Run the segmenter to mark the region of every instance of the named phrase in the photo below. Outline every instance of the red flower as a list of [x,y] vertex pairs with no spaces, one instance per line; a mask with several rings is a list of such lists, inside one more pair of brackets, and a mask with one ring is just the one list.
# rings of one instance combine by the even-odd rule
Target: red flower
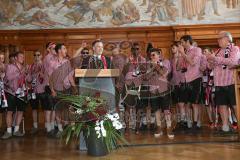
[[95,113],[96,113],[100,116],[106,115],[107,113],[107,111],[104,107],[100,106],[95,109]]
[[92,112],[88,112],[88,114],[87,112],[84,119],[87,121],[96,121],[100,118],[98,117],[94,114]]

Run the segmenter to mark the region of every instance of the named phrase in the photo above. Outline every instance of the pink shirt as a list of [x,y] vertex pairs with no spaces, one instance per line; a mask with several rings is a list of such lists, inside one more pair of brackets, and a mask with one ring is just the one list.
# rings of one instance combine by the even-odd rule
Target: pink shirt
[[5,76],[5,74],[7,65],[5,64],[0,64],[0,75],[1,81]]
[[183,59],[181,56],[177,57],[175,56],[172,60],[172,64],[171,62],[172,68],[172,72],[173,76],[171,82],[173,85],[179,85],[182,81],[182,83],[185,82],[185,78],[184,73],[181,72],[181,68],[179,68],[180,63],[184,60]]
[[46,55],[43,61],[44,73],[44,78],[45,76],[44,80],[44,84],[47,85],[49,84],[49,78],[51,75],[54,69],[54,66],[56,66],[56,57],[57,59],[56,55],[50,53]]
[[[230,68],[238,64],[238,61],[240,57],[239,54],[239,48],[235,46],[232,46],[228,58],[224,58],[225,49],[222,48],[216,51],[216,56],[214,60],[215,61],[210,63],[213,65],[214,81],[215,86],[228,86],[234,84],[234,70]],[[227,65],[227,69],[223,69],[223,65]]]
[[64,59],[61,61],[60,62],[57,58],[54,63],[56,64],[53,69],[53,71],[51,75],[51,83],[53,86],[54,90],[59,91],[63,91],[70,88],[71,86],[70,79],[73,78],[74,74],[74,70],[71,65],[70,61],[68,59]]
[[149,81],[150,88],[150,92],[154,93],[158,91],[160,93],[162,93],[168,90],[169,84],[168,79],[167,81],[167,76],[171,71],[171,65],[169,60],[165,59],[162,63],[163,63],[163,67],[166,69],[166,73],[163,75],[156,74],[151,77]]
[[136,70],[136,69],[139,65],[139,64],[143,63],[142,64],[146,63],[146,59],[144,57],[140,56],[136,59],[138,60],[134,60],[131,56],[129,59],[129,65],[128,70],[125,76],[125,81],[127,85],[130,85],[132,83],[136,84],[134,85],[137,86],[141,85],[142,80],[141,76],[133,76],[133,75]]
[[187,51],[186,53],[188,57],[190,57],[191,60],[193,60],[193,65],[191,65],[187,63],[187,72],[185,72],[185,78],[187,83],[190,82],[191,82],[196,79],[201,77],[202,75],[201,71],[200,70],[202,56],[202,52],[201,48],[197,47],[191,46]]
[[203,73],[207,68],[207,64],[208,64],[206,56],[202,54],[202,56],[200,62],[200,71]]
[[5,83],[7,90],[8,91],[12,94],[15,95],[16,92],[18,88],[21,88],[23,84],[20,82],[25,81],[25,69],[23,66],[20,70],[17,66],[18,65],[12,64],[8,64],[6,68]]
[[[43,63],[41,62],[39,63],[34,63],[30,66],[30,70],[27,76],[27,77],[28,84],[29,82],[34,90],[34,93],[43,93],[44,91],[45,86],[44,81],[44,70]],[[32,85],[33,82],[35,82],[35,85]]]

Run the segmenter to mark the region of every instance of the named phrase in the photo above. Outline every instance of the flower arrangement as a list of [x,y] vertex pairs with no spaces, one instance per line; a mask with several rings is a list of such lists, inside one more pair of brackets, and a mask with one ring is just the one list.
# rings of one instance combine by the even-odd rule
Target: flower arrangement
[[92,131],[94,131],[96,135],[96,140],[101,140],[106,145],[108,152],[114,149],[119,145],[128,144],[124,138],[119,130],[123,127],[119,120],[119,116],[118,113],[109,113],[107,107],[106,101],[99,97],[94,97],[79,95],[59,95],[58,97],[65,103],[66,103],[65,107],[69,113],[68,124],[64,130],[62,136],[65,140],[66,144],[70,142],[70,140],[74,139],[78,141],[80,132],[84,132],[85,137],[89,137]]

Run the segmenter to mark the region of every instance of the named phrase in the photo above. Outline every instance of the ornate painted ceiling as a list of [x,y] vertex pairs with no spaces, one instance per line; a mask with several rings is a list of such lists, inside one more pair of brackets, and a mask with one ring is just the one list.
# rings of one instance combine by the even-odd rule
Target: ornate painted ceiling
[[239,0],[0,0],[0,29],[46,29],[69,28],[86,28],[123,27],[146,26],[160,26],[179,25],[202,24],[208,24],[231,23],[240,22],[240,4]]

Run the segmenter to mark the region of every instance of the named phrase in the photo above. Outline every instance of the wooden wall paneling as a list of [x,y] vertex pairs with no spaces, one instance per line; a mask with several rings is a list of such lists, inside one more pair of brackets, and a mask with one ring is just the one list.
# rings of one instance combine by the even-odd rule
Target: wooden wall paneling
[[193,37],[199,45],[217,45],[217,36],[220,31],[228,31],[232,33],[233,37],[238,38],[240,37],[240,24],[238,23],[234,23],[236,24],[228,24],[210,25],[195,25],[189,26],[191,25],[185,26],[174,26],[173,29],[175,37],[175,40],[179,40],[181,36],[185,34],[189,34],[193,36]]
[[31,44],[23,44],[21,45],[23,53],[24,53],[25,57],[25,64],[32,64],[34,60],[34,56],[33,56],[36,51],[40,51],[43,56],[45,51],[45,50],[42,43],[37,44],[31,43],[33,44],[29,43]]
[[237,44],[240,48],[240,37],[239,39],[235,39],[236,46]]
[[[142,54],[146,52],[147,43],[152,42],[154,47],[158,47],[162,49],[164,56],[170,57],[169,50],[171,43],[175,40],[179,40],[182,35],[187,34],[191,34],[196,41],[201,47],[206,46],[217,47],[217,34],[222,30],[230,31],[233,35],[235,42],[240,45],[240,23],[235,23],[231,24],[225,24],[193,25],[178,26],[156,27],[138,27],[130,28],[132,27],[122,28],[106,28],[84,29],[65,29],[43,30],[0,30],[0,45],[6,46],[9,53],[12,53],[17,50],[21,50],[24,51],[26,59],[26,63],[30,64],[33,60],[33,52],[38,49],[45,55],[45,47],[46,43],[50,41],[57,42],[61,42],[66,44],[68,51],[68,53],[71,57],[81,45],[83,40],[89,44],[89,48],[92,49],[91,44],[95,39],[100,38],[104,40],[104,45],[108,45],[108,43],[115,43],[119,45],[122,41],[133,42],[139,42],[142,49]],[[30,109],[26,114],[26,119],[29,120],[29,127],[31,127],[31,114]],[[42,128],[44,125],[44,119],[43,112],[40,112],[40,121]],[[125,54],[130,55],[130,48],[120,49]],[[112,54],[108,50],[107,54]]]
[[[187,34],[191,34],[200,46],[217,46],[217,36],[218,32],[222,30],[226,30],[231,32],[236,39],[240,37],[240,23],[233,23],[235,24],[207,25],[195,25],[160,27],[139,27],[133,28],[129,27],[125,28],[107,28],[85,29],[72,29],[40,30],[12,30],[8,31],[4,30],[0,31],[0,44],[8,45],[9,44],[16,45],[20,50],[24,50],[24,47],[33,45],[37,45],[41,46],[42,53],[45,53],[45,47],[46,43],[50,41],[57,42],[61,42],[67,45],[69,55],[73,55],[77,48],[81,46],[82,41],[86,41],[90,43],[97,38],[102,38],[106,44],[109,42],[119,43],[126,40],[132,42],[137,41],[141,41],[145,43],[141,44],[143,49],[142,52],[145,52],[148,42],[152,42],[158,47],[163,49],[165,55],[167,55],[168,50],[173,40],[178,40],[182,35]],[[122,52],[129,53],[129,49],[127,49]]]

